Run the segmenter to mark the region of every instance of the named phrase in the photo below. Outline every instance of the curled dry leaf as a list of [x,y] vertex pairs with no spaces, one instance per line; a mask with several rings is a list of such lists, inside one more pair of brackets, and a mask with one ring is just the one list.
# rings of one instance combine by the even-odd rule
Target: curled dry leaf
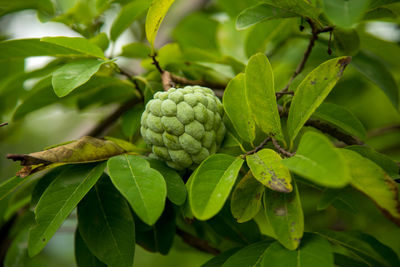
[[108,140],[104,140],[88,136],[84,136],[78,140],[66,143],[38,152],[27,154],[8,154],[7,158],[16,161],[20,161],[22,168],[16,175],[22,177],[22,178],[42,170],[51,168],[65,164],[78,163],[85,163],[105,160],[113,156],[127,152],[112,141]]

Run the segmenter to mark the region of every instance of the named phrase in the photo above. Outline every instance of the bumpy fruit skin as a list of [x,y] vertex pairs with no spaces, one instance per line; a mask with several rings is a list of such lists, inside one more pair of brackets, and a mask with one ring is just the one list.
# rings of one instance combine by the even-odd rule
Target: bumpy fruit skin
[[224,137],[226,131],[222,118],[224,112],[222,104],[211,89],[205,87],[195,86],[187,86],[180,89],[171,88],[166,92],[157,92],[152,100],[147,103],[145,110],[141,118],[141,134],[147,144],[151,146],[152,152],[151,156],[158,158],[164,161],[171,167],[178,170],[195,167],[211,154],[215,153],[219,147]]

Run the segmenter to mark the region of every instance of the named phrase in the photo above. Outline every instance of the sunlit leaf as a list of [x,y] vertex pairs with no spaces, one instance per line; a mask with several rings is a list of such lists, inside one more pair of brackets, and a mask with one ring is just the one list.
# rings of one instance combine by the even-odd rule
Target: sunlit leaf
[[153,0],[148,11],[146,19],[146,33],[147,39],[153,48],[154,48],[154,44],[157,33],[161,24],[171,5],[173,4],[174,0]]

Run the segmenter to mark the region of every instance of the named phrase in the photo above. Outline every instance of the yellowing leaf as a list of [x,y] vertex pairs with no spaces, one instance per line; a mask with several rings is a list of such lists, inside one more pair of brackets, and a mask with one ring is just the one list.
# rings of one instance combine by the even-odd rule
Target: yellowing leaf
[[173,4],[174,0],[153,0],[148,11],[146,19],[146,34],[147,38],[153,49],[154,49],[154,44],[157,33],[160,26],[163,20],[171,5]]

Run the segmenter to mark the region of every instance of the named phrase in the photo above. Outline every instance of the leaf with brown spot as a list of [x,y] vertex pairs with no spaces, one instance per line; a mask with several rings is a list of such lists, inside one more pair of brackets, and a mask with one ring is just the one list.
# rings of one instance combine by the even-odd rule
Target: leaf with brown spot
[[266,190],[264,194],[264,207],[266,216],[275,234],[276,239],[285,247],[290,250],[293,250],[297,248],[303,235],[304,227],[304,217],[299,195],[295,182],[293,180],[293,191],[288,194]]
[[286,193],[290,193],[292,190],[291,180],[291,176],[288,168],[281,163],[282,159],[274,150],[268,149],[263,149],[254,154],[246,156],[247,163],[251,170],[255,178],[264,185],[275,191]]
[[113,156],[125,153],[126,151],[112,141],[99,139],[89,136],[85,136],[78,140],[61,145],[45,150],[28,154],[10,154],[6,157],[15,161],[20,161],[21,166],[25,166],[17,173],[17,176],[24,177],[42,170],[56,167],[65,164],[94,162],[106,160]]

